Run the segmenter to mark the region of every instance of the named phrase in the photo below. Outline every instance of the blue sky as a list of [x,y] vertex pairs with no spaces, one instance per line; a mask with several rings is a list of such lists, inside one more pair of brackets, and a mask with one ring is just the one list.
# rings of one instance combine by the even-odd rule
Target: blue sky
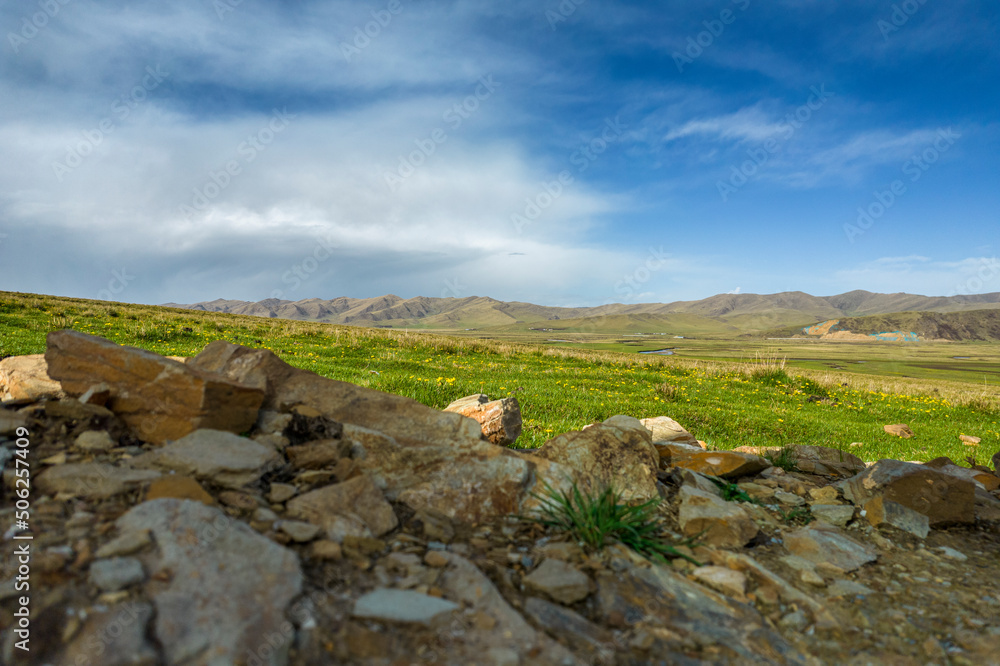
[[855,289],[940,295],[1000,291],[997,251],[1000,161],[998,15],[992,2],[761,0],[694,2],[488,2],[203,0],[185,3],[54,0],[1,6],[0,95],[0,290],[153,303],[233,299],[480,295],[552,305],[674,301],[734,291],[764,293],[792,290],[827,296]]

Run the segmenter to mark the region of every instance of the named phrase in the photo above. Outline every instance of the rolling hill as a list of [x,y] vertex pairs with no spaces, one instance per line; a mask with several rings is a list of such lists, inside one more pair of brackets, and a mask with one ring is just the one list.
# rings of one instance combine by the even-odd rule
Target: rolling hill
[[[786,332],[825,320],[897,313],[952,313],[1000,309],[1000,292],[968,296],[932,297],[904,293],[882,294],[858,290],[834,296],[819,297],[796,291],[765,295],[755,294],[719,294],[702,300],[665,303],[619,304],[573,308],[536,305],[522,302],[506,302],[486,297],[444,298],[418,297],[405,299],[391,294],[367,299],[340,297],[328,300],[314,298],[295,301],[270,299],[254,302],[221,299],[189,305],[169,303],[165,306],[198,310],[372,327],[439,329],[492,329],[523,330],[541,328],[631,332],[667,331],[676,334],[730,335],[734,333]],[[972,318],[949,334],[948,324],[942,319],[943,334],[987,335],[991,329],[974,324]],[[929,333],[936,330],[930,320],[919,320]],[[875,322],[859,322],[856,327],[877,327]]]

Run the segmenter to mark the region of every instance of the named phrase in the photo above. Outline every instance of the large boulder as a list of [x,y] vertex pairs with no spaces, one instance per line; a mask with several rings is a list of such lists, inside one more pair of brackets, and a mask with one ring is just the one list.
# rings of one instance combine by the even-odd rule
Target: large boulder
[[658,497],[656,473],[658,466],[659,456],[651,441],[651,433],[636,419],[626,416],[613,416],[601,423],[561,435],[548,441],[540,448],[532,452],[537,457],[556,462],[577,472],[584,490],[596,492],[610,486],[619,491],[623,500],[646,500]]
[[785,534],[783,538],[785,547],[793,554],[803,558],[815,564],[826,562],[834,565],[846,571],[852,571],[867,563],[875,561],[878,557],[876,549],[850,538],[841,528],[821,523],[816,523]]
[[927,517],[931,527],[956,523],[972,523],[975,518],[975,484],[972,480],[951,475],[924,465],[889,459],[882,459],[855,476],[835,484],[843,491],[846,499],[863,508],[876,497],[899,504]]
[[487,395],[481,394],[476,394],[461,398],[449,404],[443,411],[457,413],[475,420],[481,425],[483,435],[494,444],[504,446],[512,445],[521,433],[522,425],[521,413],[517,399],[513,397],[490,401]]
[[45,357],[41,354],[14,356],[0,360],[0,400],[39,400],[45,398],[63,398],[65,394],[59,383],[49,376]]
[[202,427],[238,433],[248,431],[256,421],[264,393],[260,390],[142,349],[119,345],[99,337],[68,330],[48,333],[48,347],[45,355],[49,375],[60,382],[64,391],[71,396],[80,396],[97,383],[105,383],[110,393],[107,405],[141,440],[157,444],[180,438]]

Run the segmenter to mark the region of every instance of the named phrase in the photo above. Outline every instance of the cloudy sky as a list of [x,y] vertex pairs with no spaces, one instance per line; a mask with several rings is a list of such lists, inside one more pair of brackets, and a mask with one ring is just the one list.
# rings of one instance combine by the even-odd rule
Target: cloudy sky
[[480,295],[560,306],[693,299],[731,291],[767,293],[794,289],[825,296],[854,289],[939,295],[1000,291],[997,245],[1000,216],[1000,58],[998,20],[994,1],[754,0],[619,2],[592,0],[395,0],[341,1],[193,0],[186,2],[53,0],[0,4],[4,37],[0,56],[0,290],[152,303],[233,299]]

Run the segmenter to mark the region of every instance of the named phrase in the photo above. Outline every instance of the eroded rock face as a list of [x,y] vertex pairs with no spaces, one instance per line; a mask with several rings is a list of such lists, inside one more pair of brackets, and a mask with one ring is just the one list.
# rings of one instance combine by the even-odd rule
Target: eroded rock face
[[714,646],[716,663],[771,664],[808,664],[807,659],[773,630],[767,629],[762,617],[753,609],[691,582],[662,566],[633,566],[619,573],[603,572],[597,576],[597,596],[600,616],[606,625],[622,627],[642,622],[645,626],[667,630],[652,634],[649,655],[682,655],[685,651],[684,645],[693,643]]
[[397,526],[398,520],[392,508],[369,476],[363,475],[350,480],[318,489],[293,498],[287,504],[289,516],[310,522],[326,530],[329,538],[338,541],[343,541],[343,521],[356,519],[368,530],[368,534],[361,532],[353,536],[381,536]]
[[0,400],[17,400],[21,399],[38,400],[45,398],[63,398],[65,394],[58,381],[53,380],[49,375],[45,357],[41,354],[14,356],[0,360]]
[[110,395],[107,405],[141,440],[157,444],[178,439],[202,427],[238,433],[247,431],[253,426],[263,399],[262,391],[138,348],[121,346],[104,339],[70,330],[49,333],[45,358],[50,376],[59,381],[66,393],[73,396],[84,394],[90,387],[100,382],[107,384]]
[[579,473],[582,483],[587,489],[600,490],[610,485],[621,492],[623,500],[648,500],[659,496],[656,486],[656,471],[658,467],[659,456],[652,444],[650,432],[636,419],[624,416],[613,416],[602,423],[577,431],[570,432],[550,440],[533,452],[535,456],[556,462]]
[[975,517],[975,484],[970,480],[956,477],[923,465],[888,459],[883,459],[852,478],[837,483],[848,500],[862,507],[874,497],[879,496],[927,516],[931,527],[955,523],[972,523]]
[[[231,518],[218,509],[190,500],[159,499],[140,504],[119,518],[116,524],[122,533],[148,530],[153,536],[156,550],[140,555],[152,579],[146,589],[156,608],[155,635],[162,646],[167,665],[209,665],[240,662],[253,653],[262,663],[277,666],[287,663],[287,655],[294,639],[294,628],[285,618],[286,607],[302,589],[302,575],[297,554],[252,531],[245,523]],[[273,642],[262,659],[261,646],[269,635],[282,638]]]
[[458,399],[445,407],[444,411],[457,413],[477,421],[481,426],[483,435],[494,444],[502,446],[512,445],[520,435],[522,428],[522,421],[519,403],[515,397],[490,401],[485,394],[477,394]]

